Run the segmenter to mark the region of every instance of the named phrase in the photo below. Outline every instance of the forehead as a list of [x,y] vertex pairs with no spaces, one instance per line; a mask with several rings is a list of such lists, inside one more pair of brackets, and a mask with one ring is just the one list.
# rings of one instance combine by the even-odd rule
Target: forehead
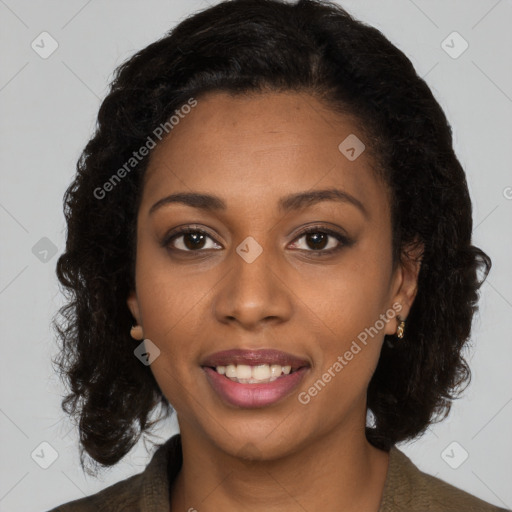
[[[152,152],[146,173],[143,202],[156,200],[164,193],[196,191],[205,192],[226,198],[228,207],[267,207],[279,197],[298,191],[335,187],[340,188],[357,197],[360,201],[381,209],[386,207],[387,197],[382,183],[373,169],[374,163],[367,145],[363,146],[365,137],[355,119],[332,112],[313,97],[304,93],[267,93],[238,96],[217,92],[199,98],[195,107],[180,119],[167,137],[162,140]],[[258,197],[258,204],[253,204],[254,197]]]

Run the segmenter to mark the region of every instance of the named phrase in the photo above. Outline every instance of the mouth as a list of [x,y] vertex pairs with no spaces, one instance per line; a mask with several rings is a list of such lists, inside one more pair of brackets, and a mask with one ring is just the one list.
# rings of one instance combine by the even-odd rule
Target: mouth
[[287,353],[274,350],[262,350],[252,351],[235,349],[216,353],[206,359],[201,365],[213,389],[223,400],[231,405],[250,408],[267,406],[280,400],[289,394],[297,387],[310,365],[307,361]]
[[234,382],[249,384],[268,383],[274,381],[283,375],[288,375],[298,370],[298,368],[292,369],[291,365],[287,365],[283,366],[279,364],[263,364],[254,366],[242,364],[230,364],[226,366],[221,365],[211,368],[215,370],[219,375],[223,375]]

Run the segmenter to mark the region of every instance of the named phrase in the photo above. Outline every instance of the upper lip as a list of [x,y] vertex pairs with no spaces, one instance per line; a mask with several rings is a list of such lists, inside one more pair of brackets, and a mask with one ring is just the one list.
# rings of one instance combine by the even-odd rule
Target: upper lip
[[272,349],[249,350],[237,349],[232,349],[214,353],[209,356],[203,361],[201,366],[210,367],[244,364],[252,366],[267,364],[271,365],[276,364],[283,366],[291,366],[292,369],[296,369],[310,365],[306,360],[284,352]]

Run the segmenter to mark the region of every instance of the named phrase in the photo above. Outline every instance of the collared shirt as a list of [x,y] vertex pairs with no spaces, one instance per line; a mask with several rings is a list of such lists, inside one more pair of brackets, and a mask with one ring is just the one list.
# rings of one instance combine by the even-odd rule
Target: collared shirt
[[[170,512],[170,486],[180,471],[182,463],[181,439],[178,433],[158,447],[151,460],[144,471],[117,483],[93,495],[61,505],[47,512]],[[386,477],[381,505],[378,512],[504,512],[507,510],[487,503],[461,490],[419,470],[405,454],[394,446],[390,450],[388,473]]]

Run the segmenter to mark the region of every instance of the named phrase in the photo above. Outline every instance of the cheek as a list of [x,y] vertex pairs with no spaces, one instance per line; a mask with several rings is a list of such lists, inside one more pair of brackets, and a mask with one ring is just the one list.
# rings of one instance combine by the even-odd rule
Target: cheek
[[[388,309],[390,259],[386,257],[386,251],[380,251],[378,245],[373,245],[373,249],[363,245],[348,256],[344,264],[332,267],[329,279],[316,280],[315,293],[309,295],[308,304],[324,326],[322,340],[317,356],[323,370],[330,368],[337,360],[338,356],[342,356],[347,362],[343,370],[336,373],[352,379],[359,375],[363,381],[368,381],[377,364],[384,334],[385,322],[380,318]],[[323,282],[321,289],[317,285]]]
[[192,353],[194,335],[202,323],[199,317],[200,309],[198,302],[201,296],[196,293],[193,284],[178,292],[181,287],[171,280],[164,280],[160,275],[160,279],[151,286],[151,280],[141,287],[143,291],[139,293],[145,337],[151,339],[169,359],[170,363],[179,359],[185,359],[187,355]]
[[[389,294],[389,278],[388,274],[390,263],[385,256],[379,255],[376,251],[372,252],[363,247],[352,252],[342,264],[333,266],[328,276],[316,281],[316,294],[309,296],[312,309],[320,308],[321,314],[328,324],[332,323],[336,327],[336,331],[340,329],[352,335],[358,335],[353,329],[359,330],[372,326],[388,306],[387,301]],[[322,287],[317,286],[322,281]]]
[[380,285],[384,280],[375,268],[370,268],[362,258],[351,265],[333,273],[332,278],[325,282],[324,293],[310,297],[309,304],[319,319],[318,343],[312,355],[317,364],[311,379],[301,390],[302,403],[308,402],[318,413],[326,423],[338,421],[343,412],[351,410],[365,399],[368,385],[378,363],[384,335],[382,321],[378,324],[380,315],[386,311],[384,288]]
[[187,411],[188,395],[194,388],[194,383],[197,378],[197,344],[193,341],[199,337],[197,330],[201,328],[202,323],[196,312],[198,297],[193,287],[187,287],[181,292],[177,292],[178,287],[168,278],[164,281],[161,276],[157,281],[148,280],[147,284],[142,286],[140,297],[145,338],[149,338],[160,349],[160,354],[151,364],[150,368],[157,382],[165,397],[177,411]]
[[141,248],[137,256],[137,293],[145,337],[149,339],[159,347],[161,353],[159,357],[152,365],[153,371],[165,366],[172,374],[182,371],[186,373],[185,362],[189,364],[195,348],[194,338],[198,336],[198,332],[204,324],[204,316],[201,312],[201,308],[208,297],[209,284],[202,279],[187,276],[185,271],[171,265],[169,259],[162,256],[166,252],[159,248],[153,249]]

